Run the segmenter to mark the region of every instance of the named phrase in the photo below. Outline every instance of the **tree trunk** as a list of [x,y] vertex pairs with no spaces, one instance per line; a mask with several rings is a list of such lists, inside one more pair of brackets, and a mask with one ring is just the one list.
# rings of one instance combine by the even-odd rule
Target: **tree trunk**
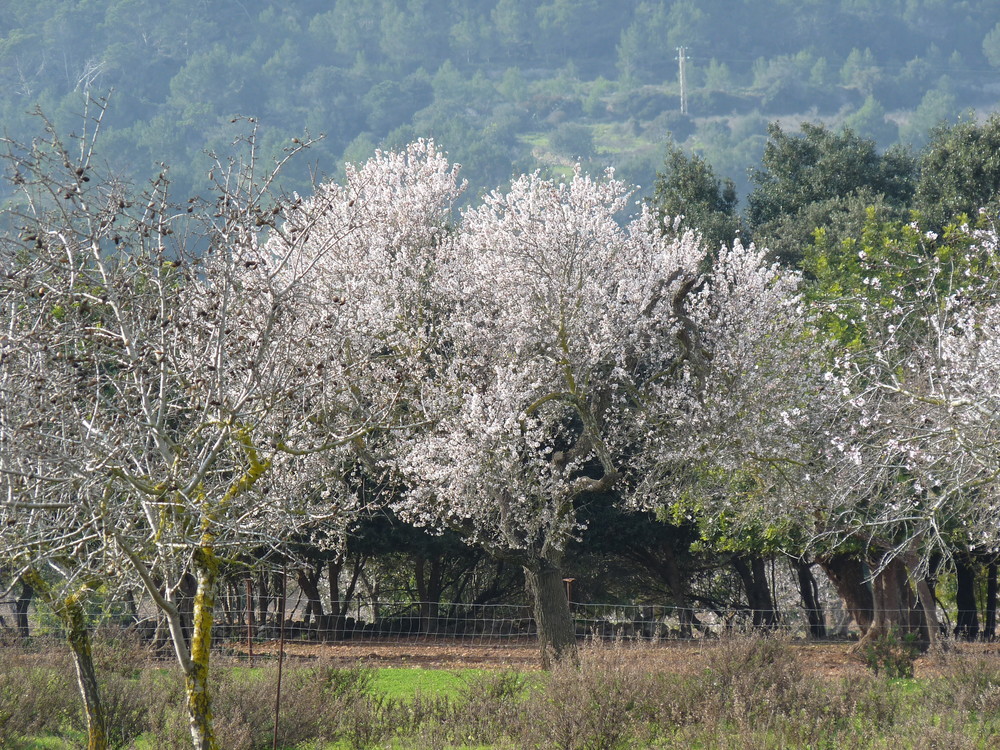
[[977,606],[975,595],[976,577],[972,561],[963,555],[955,555],[956,575],[956,582],[957,586],[956,595],[957,614],[956,625],[954,635],[958,638],[971,641],[977,639],[979,632],[979,622]]
[[304,619],[304,624],[307,628],[312,620],[318,629],[324,628],[325,615],[319,589],[319,583],[322,573],[322,564],[318,563],[314,570],[300,569],[296,570],[297,581],[301,590],[306,596],[308,602]]
[[576,662],[578,657],[575,629],[567,598],[560,568],[550,560],[537,557],[524,566],[524,570],[528,589],[532,595],[534,604],[534,612],[543,669],[550,669],[554,663],[567,659]]
[[985,609],[985,625],[983,634],[983,638],[989,640],[996,639],[997,613],[998,587],[998,564],[994,561],[989,564],[987,570],[987,587]]
[[108,746],[107,729],[98,683],[92,657],[91,643],[82,600],[87,591],[86,586],[73,594],[63,597],[56,596],[47,582],[33,570],[24,574],[24,585],[33,589],[49,606],[65,627],[67,641],[72,651],[78,679],[78,685],[83,701],[88,734],[87,750],[106,750]]
[[874,610],[874,618],[872,626],[866,634],[866,638],[882,637],[894,627],[898,628],[903,632],[908,632],[908,618],[902,617],[904,599],[901,594],[899,579],[899,561],[894,559],[872,578]]
[[192,624],[194,603],[197,591],[197,580],[191,575],[186,573],[182,576],[178,590],[178,599],[177,604],[180,615],[180,620],[185,639],[190,642],[192,635]]
[[[907,568],[902,559],[898,557],[886,564],[873,580],[874,621],[861,640],[862,643],[884,636],[894,630],[901,634],[920,633],[926,645],[936,643],[936,632],[932,635],[931,630],[936,630],[936,617],[933,613],[933,597],[925,580],[912,575],[918,591],[916,598],[911,588]],[[932,607],[931,612],[926,611],[928,607]],[[915,572],[915,562],[912,566]]]
[[321,630],[321,639],[325,642],[331,639],[343,639],[346,622],[347,601],[341,599],[340,588],[340,575],[343,568],[344,560],[341,555],[335,560],[328,561],[327,573],[331,605],[326,624]]
[[218,577],[218,561],[211,546],[203,545],[197,549],[192,559],[197,585],[194,601],[190,658],[185,667],[185,688],[187,709],[194,750],[219,750],[214,736],[208,680],[216,581]]
[[443,572],[441,559],[438,555],[428,560],[422,556],[417,558],[415,571],[419,602],[420,631],[429,634],[437,634],[439,630],[439,614],[442,591]]
[[88,737],[87,750],[104,750],[108,747],[105,717],[101,702],[97,678],[92,658],[91,644],[82,605],[79,601],[72,598],[65,603],[64,622],[67,628],[67,639],[73,653],[80,691],[84,700]]
[[766,573],[766,566],[763,557],[756,555],[737,555],[732,560],[732,564],[739,575],[744,586],[752,616],[753,628],[773,628],[777,623],[777,614],[775,610]]
[[131,590],[126,590],[124,597],[124,601],[126,606],[125,611],[118,618],[118,626],[125,628],[132,628],[136,626],[139,621],[138,613],[133,594]]
[[685,580],[673,549],[666,545],[660,558],[660,564],[655,566],[670,590],[679,621],[679,633],[682,638],[693,638],[693,627],[700,624],[695,615],[694,610],[689,607],[686,595]]
[[860,559],[844,554],[833,554],[817,560],[824,572],[833,584],[838,594],[863,635],[867,633],[874,620],[874,603],[872,591],[866,583],[867,569]]
[[911,578],[915,583],[918,597],[922,610],[923,618],[924,637],[928,647],[933,652],[938,652],[940,648],[940,642],[939,625],[936,613],[936,605],[933,593],[926,578],[920,575],[918,562],[916,554],[912,551],[905,554],[904,561]]
[[259,631],[262,637],[267,638],[266,632],[269,626],[268,617],[270,598],[269,573],[262,569],[258,574],[257,593],[257,611],[256,620]]
[[21,593],[15,601],[14,612],[14,617],[16,629],[19,637],[25,639],[30,638],[30,629],[28,617],[28,610],[35,592],[32,586],[22,579]]
[[287,599],[286,592],[283,586],[283,576],[281,571],[271,572],[271,578],[270,589],[273,593],[275,601],[275,608],[272,614],[271,623],[274,633],[278,632],[284,619],[284,611],[282,607],[287,606]]
[[[334,592],[334,578],[330,577],[331,593],[331,598],[336,597],[338,603],[336,625],[338,638],[349,637],[346,628],[350,601],[354,598],[358,584],[368,560],[368,556],[358,556],[355,560],[348,585],[341,595],[339,591],[339,583],[335,584],[338,591]],[[338,575],[337,580],[339,581],[340,566],[338,565]]]
[[794,564],[796,569],[800,592],[807,617],[810,638],[821,639],[826,638],[826,630],[823,611],[819,601],[818,585],[812,573],[812,563],[808,563],[797,559]]

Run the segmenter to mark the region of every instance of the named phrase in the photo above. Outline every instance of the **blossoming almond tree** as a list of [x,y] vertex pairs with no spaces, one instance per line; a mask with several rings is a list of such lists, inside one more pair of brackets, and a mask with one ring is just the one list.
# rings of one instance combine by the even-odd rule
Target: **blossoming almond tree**
[[[463,217],[451,260],[440,268],[438,286],[447,297],[449,319],[442,335],[450,358],[423,383],[421,403],[430,426],[412,433],[399,457],[410,488],[398,511],[421,524],[445,524],[464,530],[468,538],[522,564],[533,598],[544,663],[574,654],[575,637],[560,574],[561,553],[577,529],[576,506],[588,494],[616,489],[654,421],[650,408],[667,410],[666,401],[684,401],[697,363],[708,356],[695,312],[713,294],[698,271],[705,252],[694,234],[665,234],[645,211],[623,226],[615,218],[627,208],[628,188],[612,178],[597,181],[577,173],[569,184],[554,184],[535,175],[518,178],[506,193],[493,193]],[[752,253],[748,265],[760,262]]]
[[633,485],[628,497],[633,504],[659,510],[677,521],[697,522],[703,538],[733,553],[733,563],[743,580],[755,626],[774,626],[776,615],[764,575],[762,555],[778,550],[798,556],[815,523],[808,500],[816,490],[816,436],[828,406],[821,377],[822,341],[810,332],[797,276],[767,261],[769,251],[737,243],[714,254],[707,272],[698,280],[683,309],[673,311],[682,325],[678,338],[687,356],[679,360],[668,351],[647,351],[655,370],[671,376],[651,378],[642,389],[641,407],[635,418],[641,423],[629,467]]
[[[810,331],[797,276],[767,262],[768,250],[743,246],[737,241],[732,248],[721,248],[683,310],[674,311],[684,325],[679,334],[684,350],[690,352],[675,378],[656,378],[644,390],[645,441],[636,463],[643,475],[640,491],[652,502],[656,495],[677,497],[691,489],[712,513],[725,513],[734,519],[744,515],[750,525],[759,522],[760,506],[742,501],[734,486],[752,484],[772,502],[794,502],[798,484],[809,476],[805,464],[814,452],[808,441],[823,411],[825,399],[821,373],[823,345]],[[782,511],[803,521],[801,510],[787,505]],[[670,363],[669,351],[656,355],[663,364]]]
[[323,356],[314,360],[328,382],[352,382],[352,395],[364,410],[367,404],[400,405],[400,410],[386,409],[386,419],[406,421],[404,390],[437,364],[432,344],[437,340],[444,298],[437,286],[438,266],[447,259],[452,240],[449,228],[453,203],[465,187],[457,181],[457,169],[428,141],[419,141],[398,152],[378,152],[362,166],[347,164],[344,184],[329,183],[318,186],[313,196],[292,202],[282,213],[281,232],[273,235],[266,250],[283,261],[275,267],[276,279],[299,278],[300,294],[311,302],[301,308],[299,334]]
[[911,629],[905,577],[915,581],[927,642],[936,643],[936,605],[927,581],[929,560],[936,555],[947,561],[954,550],[992,549],[996,543],[996,477],[1000,466],[995,452],[993,384],[998,372],[991,335],[996,301],[996,236],[992,230],[957,229],[943,242],[913,226],[870,228],[867,233],[880,239],[857,250],[863,281],[829,304],[843,331],[858,330],[858,334],[839,356],[829,378],[843,394],[843,413],[830,445],[834,478],[821,537],[860,542],[872,558],[875,622],[868,635],[874,637],[893,626]]

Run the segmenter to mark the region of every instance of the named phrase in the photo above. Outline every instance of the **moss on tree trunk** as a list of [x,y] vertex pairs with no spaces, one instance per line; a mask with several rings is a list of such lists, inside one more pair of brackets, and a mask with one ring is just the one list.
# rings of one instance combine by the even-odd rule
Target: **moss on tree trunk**
[[218,577],[218,561],[210,545],[202,545],[195,553],[193,562],[197,584],[194,606],[190,661],[185,674],[185,690],[190,729],[195,750],[219,750],[214,734],[210,695],[208,681],[216,581]]
[[81,695],[83,699],[88,735],[87,750],[104,750],[108,747],[107,728],[95,669],[92,656],[92,649],[82,601],[89,589],[86,585],[68,595],[60,596],[54,591],[51,585],[34,570],[30,570],[21,575],[23,579],[52,610],[64,626],[67,640],[73,655]]

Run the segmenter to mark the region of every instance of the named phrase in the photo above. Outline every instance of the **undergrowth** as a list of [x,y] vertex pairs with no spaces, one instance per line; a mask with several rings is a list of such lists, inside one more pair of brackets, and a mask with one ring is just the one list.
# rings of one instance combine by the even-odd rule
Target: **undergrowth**
[[[786,639],[770,637],[727,639],[692,652],[682,673],[656,669],[656,647],[593,646],[582,649],[579,666],[563,662],[548,672],[469,670],[425,681],[430,687],[405,692],[400,674],[383,681],[378,670],[363,666],[343,668],[324,663],[285,666],[278,733],[280,747],[325,750],[380,748],[547,748],[590,750],[643,747],[784,748],[993,748],[1000,736],[1000,655],[956,650],[940,659],[933,676],[919,680],[886,679],[886,668],[877,675],[859,668],[848,678],[825,678],[812,674]],[[71,661],[55,647],[32,653],[6,648],[0,663],[0,748],[57,747],[60,736],[68,747],[78,743],[84,729]],[[148,663],[138,648],[98,649],[96,653],[113,748],[168,749],[190,747],[181,679],[169,665]],[[218,664],[214,669],[214,714],[219,746],[236,750],[271,748],[277,672],[273,665],[259,668]]]

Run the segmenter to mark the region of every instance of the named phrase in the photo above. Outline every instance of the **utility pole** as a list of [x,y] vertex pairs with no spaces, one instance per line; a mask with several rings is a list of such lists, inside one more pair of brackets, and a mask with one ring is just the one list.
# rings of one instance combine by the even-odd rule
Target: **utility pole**
[[677,59],[679,64],[680,107],[681,114],[688,114],[686,71],[686,47],[682,46],[677,48],[678,55]]

